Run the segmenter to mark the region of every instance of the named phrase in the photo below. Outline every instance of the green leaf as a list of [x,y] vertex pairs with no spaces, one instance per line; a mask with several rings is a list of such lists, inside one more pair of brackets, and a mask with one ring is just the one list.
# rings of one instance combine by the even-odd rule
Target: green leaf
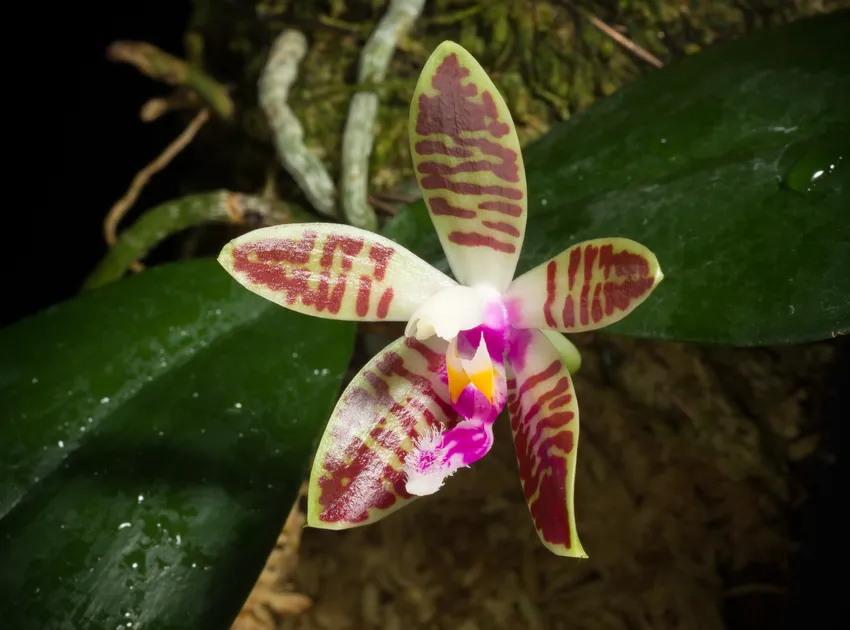
[[355,326],[293,314],[243,289],[213,261],[203,260],[157,268],[53,308],[0,333],[0,578],[0,618],[3,626],[19,630],[57,628],[113,629],[228,628],[255,581],[288,513],[316,441],[333,407],[352,349]]
[[[666,278],[646,304],[607,331],[646,337],[752,345],[821,339],[850,329],[850,54],[850,11],[841,11],[755,34],[684,59],[649,74],[558,127],[524,151],[529,193],[529,218],[518,274],[529,269],[581,240],[605,237],[627,237],[647,245],[657,256]],[[446,270],[439,244],[421,201],[398,215],[387,227],[386,235]]]

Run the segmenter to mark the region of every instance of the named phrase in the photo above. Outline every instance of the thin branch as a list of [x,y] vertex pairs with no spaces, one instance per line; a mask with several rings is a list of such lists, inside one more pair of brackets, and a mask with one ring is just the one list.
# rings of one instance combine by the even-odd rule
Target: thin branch
[[664,65],[662,61],[642,47],[635,43],[595,16],[593,15],[586,16],[594,26],[610,37],[619,44],[637,56],[658,68]]
[[146,42],[124,41],[116,41],[107,48],[107,56],[111,61],[127,63],[134,66],[145,75],[170,85],[192,89],[222,118],[229,119],[233,117],[234,105],[226,88],[214,78],[202,71]]
[[164,168],[182,149],[186,147],[209,118],[209,110],[205,109],[199,112],[184,131],[154,160],[135,175],[128,190],[112,207],[106,217],[103,225],[105,240],[109,246],[115,245],[116,240],[117,227],[123,217],[135,202],[143,189],[152,176]]
[[370,205],[379,210],[391,216],[397,215],[399,209],[388,202],[374,196],[369,196],[367,200]]
[[421,198],[421,196],[409,195],[404,193],[392,191],[388,191],[375,195],[380,199],[400,202],[404,204],[410,204]]
[[152,122],[171,111],[193,109],[197,109],[200,105],[199,98],[196,92],[186,89],[179,88],[170,95],[163,97],[158,97],[148,100],[142,107],[140,111],[140,117],[143,122]]

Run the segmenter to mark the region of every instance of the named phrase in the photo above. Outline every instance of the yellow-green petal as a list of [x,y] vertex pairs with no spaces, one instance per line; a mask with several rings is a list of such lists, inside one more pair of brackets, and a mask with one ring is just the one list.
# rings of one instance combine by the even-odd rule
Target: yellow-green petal
[[331,416],[315,457],[309,485],[307,522],[309,526],[327,529],[343,529],[368,524],[381,519],[415,499],[406,489],[405,461],[419,439],[452,424],[457,419],[449,400],[448,388],[444,382],[446,342],[436,338],[423,342],[405,336],[390,344],[361,370],[346,389]]
[[483,284],[503,292],[512,279],[524,237],[526,221],[526,181],[519,142],[508,107],[482,67],[466,50],[454,42],[446,41],[437,48],[426,63],[416,87],[411,105],[409,124],[411,151],[417,178],[434,225],[453,272],[458,281],[468,286]]
[[578,332],[599,329],[622,319],[646,299],[664,277],[654,254],[643,245],[625,238],[602,238],[579,243],[515,279],[504,295],[513,326],[517,328],[535,328],[555,330],[563,332]]
[[349,226],[323,223],[281,225],[255,230],[232,241],[223,248],[217,260],[238,282],[255,293],[291,310],[324,318],[363,321],[406,321],[422,303],[441,289],[458,285],[454,281],[406,249],[377,234]]
[[510,367],[508,374],[508,405],[522,488],[540,540],[551,551],[557,555],[582,558],[587,557],[577,533],[574,503],[574,488],[579,431],[579,411],[570,375],[557,350],[539,330],[517,331],[508,355]]

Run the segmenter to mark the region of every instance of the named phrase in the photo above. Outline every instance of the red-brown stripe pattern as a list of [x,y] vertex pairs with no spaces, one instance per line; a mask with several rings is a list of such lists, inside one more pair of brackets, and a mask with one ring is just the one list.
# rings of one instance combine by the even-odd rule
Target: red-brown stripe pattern
[[333,234],[321,234],[306,229],[298,238],[271,238],[246,242],[233,248],[233,271],[249,283],[284,295],[286,306],[298,305],[302,311],[336,315],[348,305],[358,318],[386,318],[394,297],[394,290],[386,281],[387,268],[392,264],[394,249],[379,243],[368,243],[362,238]]
[[454,222],[445,226],[447,242],[462,248],[484,248],[502,254],[516,255],[521,247],[524,224],[525,185],[518,143],[512,122],[500,116],[496,100],[503,101],[487,79],[487,84],[476,81],[477,76],[487,77],[471,58],[451,52],[440,61],[430,79],[431,90],[419,94],[414,104],[417,109],[412,150],[418,178],[432,216],[436,218],[449,217]]
[[650,274],[650,262],[641,255],[626,251],[615,252],[612,244],[596,245],[589,243],[571,250],[565,279],[562,275],[562,286],[555,288],[555,302],[563,304],[560,315],[564,330],[575,328],[577,322],[582,328],[598,324],[606,317],[610,317],[618,311],[627,311],[633,302],[646,296],[656,283],[655,276]]
[[524,359],[511,364],[515,375],[509,373],[507,404],[510,416],[522,487],[534,522],[543,542],[568,550],[579,544],[571,535],[571,504],[567,498],[572,489],[569,466],[574,465],[578,434],[578,410],[569,373],[548,340],[539,331],[530,331]]
[[660,280],[657,263],[651,253],[642,246],[626,239],[599,239],[580,243],[515,280],[506,293],[506,300],[517,305],[514,325],[520,327],[545,327],[565,332],[597,329],[621,319],[646,298]]
[[402,338],[392,344],[370,362],[347,388],[330,421],[322,445],[331,444],[330,448],[317,454],[318,471],[317,488],[318,517],[321,522],[338,526],[364,524],[378,519],[412,499],[405,489],[406,481],[402,466],[416,439],[431,428],[453,424],[455,414],[449,401],[445,378],[444,342],[432,341],[424,343],[411,338]]

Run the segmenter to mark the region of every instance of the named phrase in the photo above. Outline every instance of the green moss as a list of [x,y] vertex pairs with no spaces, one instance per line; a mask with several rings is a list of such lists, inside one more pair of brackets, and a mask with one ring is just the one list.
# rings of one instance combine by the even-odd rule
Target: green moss
[[[438,0],[427,5],[423,16],[401,43],[389,69],[389,87],[380,90],[382,99],[371,169],[374,190],[393,189],[410,170],[406,133],[409,98],[425,58],[444,39],[456,40],[473,53],[492,75],[514,114],[520,138],[524,143],[536,139],[552,125],[653,68],[621,47],[587,21],[590,15],[596,16],[666,62],[697,51],[714,42],[830,8],[830,0],[705,0],[689,3],[685,12],[679,0],[594,0],[578,5],[557,0]],[[307,145],[321,154],[332,175],[338,179],[341,138],[350,98],[356,88],[355,77],[359,52],[384,10],[385,0],[333,0],[328,3],[273,0],[233,3],[197,0],[190,26],[194,55],[203,50],[205,69],[234,87],[238,127],[254,141],[233,146],[231,133],[210,137],[203,151],[221,153],[234,171],[253,169],[241,175],[261,186],[267,169],[256,166],[274,161],[267,128],[257,105],[256,86],[273,38],[284,28],[298,28],[306,34],[311,46],[291,95],[291,105],[303,123]],[[294,184],[281,172],[281,195],[299,196]]]

